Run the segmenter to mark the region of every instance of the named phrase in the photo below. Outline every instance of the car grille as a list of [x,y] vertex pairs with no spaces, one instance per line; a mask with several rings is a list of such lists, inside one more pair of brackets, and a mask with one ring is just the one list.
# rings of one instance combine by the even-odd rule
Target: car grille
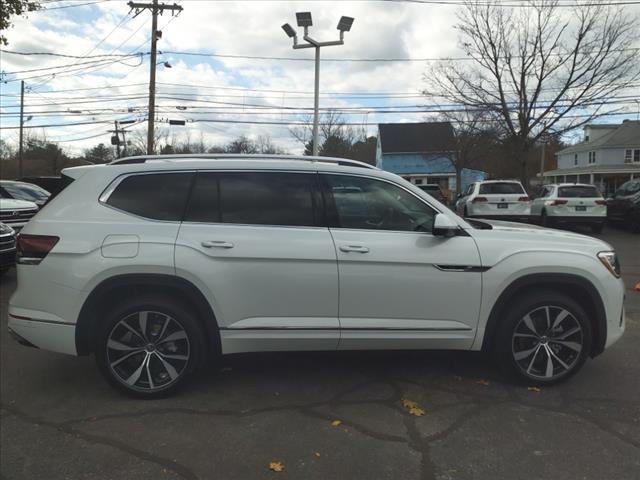
[[4,210],[0,211],[0,222],[10,225],[14,223],[24,223],[29,220],[37,213],[38,209],[26,209],[22,210]]
[[10,251],[15,249],[16,245],[16,241],[14,233],[10,235],[6,235],[0,236],[0,252]]

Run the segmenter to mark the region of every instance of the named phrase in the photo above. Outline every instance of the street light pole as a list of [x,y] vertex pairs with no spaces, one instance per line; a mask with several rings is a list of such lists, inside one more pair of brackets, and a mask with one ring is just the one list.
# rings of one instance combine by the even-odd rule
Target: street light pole
[[293,49],[315,48],[315,73],[314,96],[314,117],[312,139],[313,144],[312,149],[313,156],[317,156],[319,148],[318,134],[319,124],[319,90],[320,68],[320,48],[325,46],[344,45],[344,33],[350,30],[354,20],[352,17],[342,16],[339,22],[337,28],[340,32],[340,39],[336,41],[322,42],[316,41],[308,35],[308,29],[312,24],[311,12],[296,12],[297,25],[304,28],[304,33],[303,38],[306,43],[298,44],[297,33],[289,24],[282,25],[282,28],[289,37],[293,39]]
[[319,86],[320,64],[320,48],[319,46],[315,48],[315,74],[314,97],[314,112],[313,135],[313,156],[318,156],[318,138],[319,116]]
[[24,80],[21,80],[21,92],[20,115],[19,143],[19,178],[23,178],[23,130],[24,122],[23,118],[24,114]]

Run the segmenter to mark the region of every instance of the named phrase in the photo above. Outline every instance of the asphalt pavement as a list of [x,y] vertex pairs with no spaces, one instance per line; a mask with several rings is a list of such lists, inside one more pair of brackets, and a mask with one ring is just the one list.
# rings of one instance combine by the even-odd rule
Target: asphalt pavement
[[[368,352],[255,354],[226,357],[221,368],[206,371],[176,397],[155,401],[132,400],[112,390],[100,376],[92,357],[75,358],[20,346],[8,336],[6,308],[9,295],[15,287],[15,272],[3,278],[1,288],[0,479],[355,479],[471,479],[638,480],[640,471],[640,293],[631,289],[640,278],[640,236],[609,228],[601,236],[618,250],[628,291],[626,305],[629,317],[626,333],[620,341],[596,359],[588,361],[580,373],[561,385],[538,390],[505,382],[482,354],[467,352]],[[268,468],[272,462],[284,467],[280,473]]]

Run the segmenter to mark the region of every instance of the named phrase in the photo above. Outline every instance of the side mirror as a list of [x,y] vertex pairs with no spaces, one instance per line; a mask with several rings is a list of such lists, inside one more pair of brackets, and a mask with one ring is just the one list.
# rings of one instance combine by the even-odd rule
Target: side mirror
[[435,217],[432,231],[433,235],[437,236],[450,237],[455,236],[456,232],[459,230],[459,226],[451,219],[447,216],[441,213],[437,213]]

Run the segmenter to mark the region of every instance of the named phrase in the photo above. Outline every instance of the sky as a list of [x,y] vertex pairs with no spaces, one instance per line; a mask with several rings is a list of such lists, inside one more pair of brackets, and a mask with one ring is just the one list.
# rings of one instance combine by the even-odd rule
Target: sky
[[[307,122],[312,112],[314,76],[313,49],[295,50],[280,26],[285,23],[295,26],[295,11],[310,11],[313,15],[312,37],[322,41],[338,40],[337,22],[342,15],[356,18],[351,31],[346,33],[344,45],[323,48],[320,81],[320,108],[341,110],[345,121],[376,135],[376,123],[423,121],[434,117],[423,112],[434,102],[419,94],[425,86],[424,77],[431,59],[465,56],[458,44],[457,19],[458,5],[448,5],[452,0],[430,3],[415,1],[236,1],[174,0],[184,10],[175,17],[168,11],[159,17],[158,27],[163,37],[158,41],[157,92],[157,127],[179,141],[204,139],[207,144],[223,144],[243,134],[254,139],[264,134],[291,153],[302,153],[303,147],[289,130]],[[151,21],[150,11],[131,12],[126,0],[43,0],[43,9],[13,20],[14,26],[5,33],[10,41],[1,54],[0,138],[15,145],[19,123],[20,79],[25,81],[25,125],[30,132],[56,142],[71,155],[102,142],[109,145],[114,121],[134,120],[126,128],[144,135],[148,92]],[[608,123],[637,118],[640,102],[630,100],[622,114],[605,118]],[[626,6],[630,15],[640,15],[640,4]],[[169,120],[186,120],[185,126],[167,124]],[[20,55],[12,52],[66,55]],[[395,113],[379,113],[385,107]],[[631,92],[640,101],[639,91]]]

